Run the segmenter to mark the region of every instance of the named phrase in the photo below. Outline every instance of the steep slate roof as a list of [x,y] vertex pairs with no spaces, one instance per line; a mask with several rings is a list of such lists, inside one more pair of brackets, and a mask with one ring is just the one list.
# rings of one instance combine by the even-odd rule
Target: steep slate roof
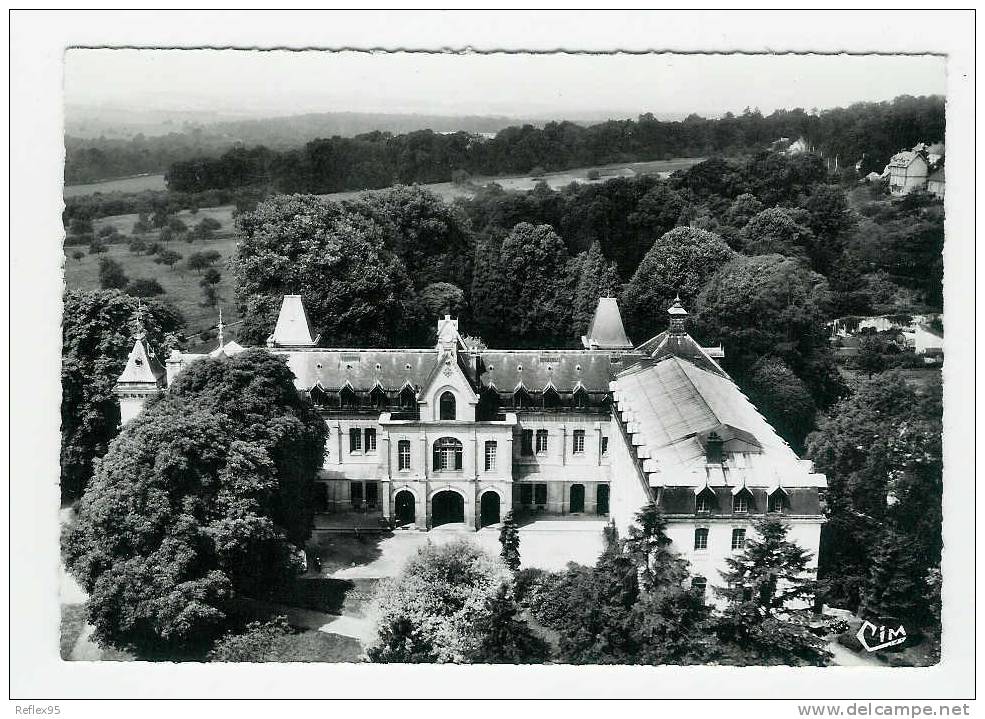
[[[667,356],[659,360],[644,360],[620,373],[612,383],[615,406],[644,462],[644,469],[652,486],[689,486],[699,489],[705,485],[739,487],[747,483],[751,486],[826,486],[823,475],[812,474],[810,463],[800,460],[726,375],[706,370],[685,359]],[[725,464],[712,466],[706,464],[705,443],[710,432],[716,432],[724,441]]]
[[612,297],[601,297],[599,301],[591,322],[586,336],[582,337],[582,341],[586,349],[632,349],[632,345],[626,334],[616,299]]
[[909,151],[905,151],[893,155],[887,167],[895,167],[906,168],[917,159],[923,159],[917,152]]
[[141,383],[158,384],[165,374],[165,370],[155,357],[148,352],[143,337],[137,337],[133,348],[129,354],[126,365],[117,382],[122,383]]
[[314,346],[317,338],[313,337],[309,321],[300,295],[284,295],[278,318],[273,334],[268,339],[268,344],[272,343],[275,346],[297,346],[301,347]]
[[286,356],[288,365],[296,377],[295,384],[299,389],[308,390],[319,384],[327,391],[338,391],[348,383],[355,391],[370,391],[378,382],[386,391],[398,391],[408,382],[417,390],[424,384],[438,360],[438,353],[433,349],[317,349],[313,350],[274,351],[278,355]]
[[638,359],[640,355],[625,353],[614,353],[597,350],[486,350],[481,353],[480,366],[480,380],[483,385],[493,385],[501,393],[511,393],[521,383],[528,392],[540,392],[551,383],[559,393],[572,393],[580,385],[590,393],[608,393],[609,383],[616,373]]

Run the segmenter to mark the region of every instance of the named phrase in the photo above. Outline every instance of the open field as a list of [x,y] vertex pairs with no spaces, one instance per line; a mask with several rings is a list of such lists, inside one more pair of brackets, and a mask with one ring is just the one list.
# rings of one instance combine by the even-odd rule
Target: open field
[[[125,243],[108,245],[108,251],[100,255],[89,255],[84,247],[69,247],[65,262],[65,282],[68,289],[99,290],[98,270],[100,257],[107,257],[119,261],[129,279],[156,278],[165,290],[165,298],[173,302],[186,318],[188,336],[216,326],[218,308],[201,306],[203,295],[199,285],[200,275],[185,268],[184,261],[177,263],[173,270],[154,262],[154,256],[132,254]],[[236,237],[228,236],[212,240],[189,243],[175,240],[169,244],[171,249],[187,257],[194,252],[212,250],[219,251],[223,258],[214,266],[223,274],[218,287],[225,322],[234,324],[239,318],[233,303],[234,293],[234,280],[225,263],[235,254]],[[70,253],[76,250],[87,252],[81,260],[73,259]],[[226,333],[227,340],[234,338],[236,327],[231,327]],[[190,351],[196,351],[195,343],[191,342]],[[208,348],[213,349],[215,344],[209,344]]]
[[148,190],[167,190],[164,174],[142,175],[132,177],[109,180],[86,184],[70,185],[64,187],[64,197],[70,197],[95,194],[101,192],[138,192]]

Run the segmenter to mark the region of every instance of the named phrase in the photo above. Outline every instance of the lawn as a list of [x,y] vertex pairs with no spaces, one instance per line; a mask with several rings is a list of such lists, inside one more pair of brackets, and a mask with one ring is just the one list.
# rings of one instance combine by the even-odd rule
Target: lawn
[[285,636],[276,642],[267,661],[274,662],[325,662],[330,663],[362,661],[363,648],[358,640],[340,635],[330,634],[316,630],[307,630]]
[[[85,247],[68,247],[65,262],[65,282],[68,289],[99,290],[98,270],[100,258],[107,257],[120,262],[128,279],[153,278],[159,281],[166,293],[164,297],[174,303],[186,318],[188,337],[215,326],[218,318],[218,308],[201,306],[203,295],[199,285],[200,275],[185,268],[184,261],[180,262],[172,269],[154,262],[154,256],[132,254],[125,243],[108,245],[108,252],[98,255],[89,255]],[[195,251],[216,250],[223,256],[215,266],[223,275],[218,287],[224,322],[228,324],[236,322],[239,318],[234,303],[234,278],[226,263],[236,252],[236,237],[229,236],[206,241],[198,241],[189,244],[183,241],[170,242],[171,249],[187,257]],[[236,326],[228,328],[225,335],[227,341],[235,337]],[[71,258],[71,253],[77,249],[87,253],[79,260]],[[196,351],[195,346],[189,346],[190,351]],[[214,343],[205,347],[213,350]]]

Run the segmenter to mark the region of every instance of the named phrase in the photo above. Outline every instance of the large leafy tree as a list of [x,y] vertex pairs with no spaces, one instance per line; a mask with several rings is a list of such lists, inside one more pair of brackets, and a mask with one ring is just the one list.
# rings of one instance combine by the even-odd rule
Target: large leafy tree
[[[875,562],[875,555],[894,543],[905,543],[918,564],[907,575],[923,574],[939,565],[942,543],[942,415],[939,389],[925,393],[916,392],[897,372],[886,372],[862,383],[855,394],[839,402],[818,423],[818,430],[808,437],[807,452],[818,470],[828,476],[827,522],[823,530],[819,575],[829,585],[830,602],[857,608],[866,596],[877,596],[881,592],[872,576],[873,566],[881,563],[883,574],[892,561]],[[890,608],[880,599],[881,612]],[[910,611],[904,606],[898,613]]]
[[750,219],[742,231],[743,250],[749,255],[770,254],[780,254],[790,257],[799,257],[807,259],[814,239],[811,229],[800,220],[806,220],[796,212],[784,208],[774,207],[762,211]]
[[843,392],[828,346],[825,323],[829,315],[830,293],[826,280],[800,260],[773,254],[749,257],[737,256],[721,268],[706,284],[698,296],[695,308],[699,335],[709,341],[717,339],[724,344],[726,368],[740,380],[762,357],[773,356],[783,359],[790,369],[807,384],[817,404],[825,408]]
[[488,624],[491,604],[501,585],[510,583],[510,573],[504,565],[486,554],[472,542],[461,540],[439,546],[428,544],[407,562],[397,577],[382,583],[377,593],[376,604],[377,640],[366,650],[370,660],[379,663],[467,663],[483,646],[484,637],[477,629]]
[[777,517],[768,517],[755,523],[756,536],[748,540],[743,551],[726,559],[728,570],[721,572],[723,585],[714,590],[729,602],[716,626],[721,639],[740,648],[754,663],[778,663],[785,664],[806,663],[824,665],[828,657],[821,640],[810,632],[803,622],[797,621],[790,613],[800,603],[808,602],[816,591],[816,584],[809,570],[810,553],[786,538],[790,528]]
[[131,649],[146,657],[173,658],[202,652],[230,623],[230,613],[238,596],[266,597],[296,573],[296,546],[310,535],[312,482],[322,461],[325,439],[324,422],[293,387],[293,376],[283,360],[258,349],[225,360],[202,359],[185,369],[169,393],[128,423],[103,458],[80,503],[78,521],[64,539],[67,564],[88,594],[87,615],[100,643]]
[[510,331],[519,346],[543,346],[545,342],[553,344],[572,341],[569,335],[572,289],[568,254],[562,240],[549,225],[534,226],[528,223],[519,223],[505,239],[500,250],[500,265],[506,281],[502,288],[504,309]]
[[742,387],[757,408],[784,439],[798,452],[803,451],[805,437],[813,429],[817,408],[809,389],[803,381],[793,373],[783,360],[775,357],[765,357],[757,362],[743,380]]
[[625,287],[621,303],[630,336],[639,343],[661,331],[666,327],[666,310],[678,294],[686,304],[690,304],[710,277],[736,254],[719,236],[704,230],[682,227],[664,234],[654,243]]
[[245,321],[240,335],[248,342],[262,345],[272,328],[283,294],[301,294],[316,331],[321,333],[323,344],[340,346],[399,345],[414,341],[418,330],[413,287],[403,262],[386,246],[388,228],[379,221],[339,203],[327,202],[312,195],[276,196],[259,204],[254,211],[243,215],[238,220],[242,235],[233,264],[237,282],[236,299]]
[[428,189],[416,186],[397,186],[380,192],[362,195],[354,206],[367,212],[387,228],[387,245],[403,262],[416,288],[420,289],[432,283],[447,282],[462,287],[468,287],[472,273],[472,240],[467,216],[457,206],[444,202],[441,197]]
[[105,453],[109,443],[117,434],[120,420],[119,406],[113,391],[116,381],[123,370],[136,333],[142,330],[151,351],[161,360],[177,342],[177,333],[185,323],[174,307],[158,301],[139,300],[115,289],[95,292],[69,291],[64,296],[62,331],[61,476],[62,496],[67,499],[79,498],[93,472],[93,461]]

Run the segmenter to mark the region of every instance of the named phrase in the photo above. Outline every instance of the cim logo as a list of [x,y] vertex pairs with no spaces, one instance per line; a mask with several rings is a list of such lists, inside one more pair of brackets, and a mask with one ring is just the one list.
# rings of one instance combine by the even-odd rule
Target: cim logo
[[907,638],[906,630],[901,623],[896,629],[882,625],[878,626],[866,620],[859,629],[856,635],[858,640],[869,653],[901,644],[905,642]]

